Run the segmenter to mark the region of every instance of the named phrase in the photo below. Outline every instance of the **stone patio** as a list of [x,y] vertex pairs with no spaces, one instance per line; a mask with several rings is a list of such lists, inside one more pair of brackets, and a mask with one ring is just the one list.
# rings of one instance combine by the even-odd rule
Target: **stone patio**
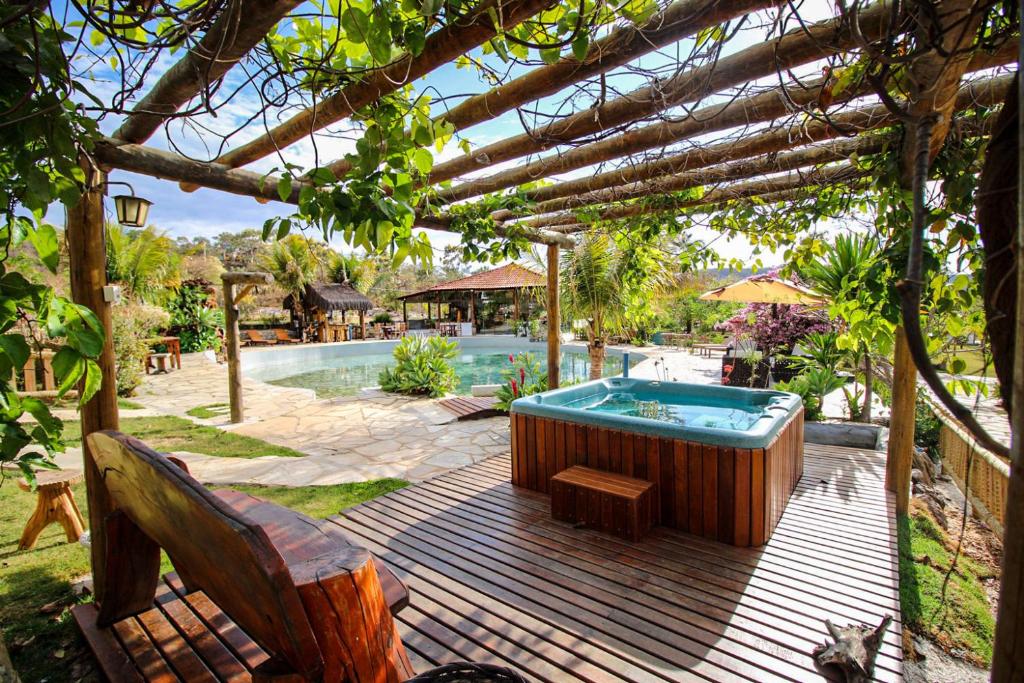
[[[123,416],[171,414],[306,453],[304,459],[269,456],[250,458],[224,458],[184,452],[174,453],[188,463],[193,476],[209,484],[326,485],[389,477],[418,481],[510,451],[510,442],[507,416],[459,422],[432,399],[404,397],[369,389],[354,397],[318,399],[311,390],[282,387],[243,378],[246,422],[231,426],[226,416],[200,420],[186,414],[192,408],[228,402],[226,366],[203,354],[185,354],[181,370],[149,376],[133,400],[146,407],[143,411],[122,411]],[[648,356],[631,371],[634,376],[705,383],[717,381],[721,365],[720,358],[704,358],[663,346],[629,350]],[[57,458],[63,466],[79,466],[81,455],[76,448]]]

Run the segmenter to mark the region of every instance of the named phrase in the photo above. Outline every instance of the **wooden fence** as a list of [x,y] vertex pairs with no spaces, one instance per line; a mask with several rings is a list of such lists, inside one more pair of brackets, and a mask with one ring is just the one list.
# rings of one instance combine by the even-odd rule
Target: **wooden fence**
[[943,410],[932,404],[933,411],[941,422],[939,449],[943,464],[943,471],[949,474],[961,490],[968,496],[977,516],[994,530],[999,536],[1003,536],[1006,497],[1010,468],[1007,462],[978,444],[954,418]]
[[19,393],[32,396],[52,396],[56,394],[57,386],[52,366],[53,351],[44,350],[40,353],[33,353],[21,371],[14,371],[13,376],[14,385]]

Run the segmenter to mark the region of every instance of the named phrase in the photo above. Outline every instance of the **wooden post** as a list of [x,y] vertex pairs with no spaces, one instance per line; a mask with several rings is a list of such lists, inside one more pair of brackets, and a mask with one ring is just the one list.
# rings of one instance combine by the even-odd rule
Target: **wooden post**
[[469,299],[468,316],[470,324],[473,326],[473,330],[475,333],[475,292],[470,290],[469,295]]
[[[1005,534],[991,679],[992,683],[1009,683],[1019,680],[1024,672],[1024,603],[1021,598],[1024,585],[1024,537],[1018,531],[1024,523],[1024,364],[1021,360],[1024,356],[1024,189],[1020,180],[1024,175],[1024,138],[1018,110],[1016,146],[1017,150],[1017,225],[1015,238],[1016,244],[1017,293],[1014,337],[1015,361],[1013,365],[1012,387],[1001,387],[1012,392],[1010,423],[1011,427],[1011,463],[1004,520]],[[1018,80],[1018,108],[1024,99],[1024,81]]]
[[119,428],[112,326],[111,304],[104,300],[103,289],[106,284],[106,267],[103,196],[100,186],[105,177],[83,161],[83,166],[92,188],[85,192],[76,205],[67,207],[66,232],[69,256],[70,282],[74,301],[91,309],[99,319],[105,332],[105,340],[98,361],[102,376],[101,389],[80,409],[81,431],[83,439],[83,465],[86,483],[91,544],[90,553],[96,603],[101,603],[108,593],[118,589],[107,585],[106,558],[106,540],[103,532],[104,520],[114,508],[90,449],[83,438],[94,431]]
[[909,507],[909,495],[915,432],[915,418],[917,391],[917,372],[907,342],[903,326],[896,328],[892,401],[886,475],[886,487],[896,494],[896,514],[907,514]]
[[559,293],[559,247],[555,245],[548,245],[547,252],[547,315],[548,323],[547,346],[548,384],[550,389],[558,388],[560,381],[560,326]]
[[274,278],[268,273],[238,272],[225,272],[222,276],[225,317],[225,341],[228,372],[230,414],[232,423],[241,423],[244,419],[244,412],[241,377],[239,329],[238,322],[238,303],[249,290],[236,297],[235,286],[242,285],[272,284]]
[[408,325],[407,303],[404,299],[402,303],[403,322]]
[[514,288],[513,293],[514,317],[513,332],[516,333],[516,328],[520,319],[520,291]]

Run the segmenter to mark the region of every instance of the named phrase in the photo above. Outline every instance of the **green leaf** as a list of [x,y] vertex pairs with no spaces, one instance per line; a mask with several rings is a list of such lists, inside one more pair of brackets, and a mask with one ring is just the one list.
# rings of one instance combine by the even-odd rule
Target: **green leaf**
[[79,352],[70,347],[62,347],[54,356],[52,360],[52,366],[59,383],[58,388],[58,396],[62,396],[72,389],[83,375],[85,370],[84,360]]
[[579,61],[583,61],[586,57],[589,46],[589,34],[582,32],[572,41],[572,51],[575,58]]
[[281,177],[277,184],[277,188],[278,194],[282,202],[287,202],[291,196],[292,188],[292,181],[291,177],[286,175]]
[[350,7],[342,14],[341,21],[342,26],[346,33],[346,37],[351,41],[358,44],[367,43],[370,30],[370,19],[364,11],[355,7]]
[[433,156],[429,151],[423,148],[417,148],[413,155],[413,162],[419,172],[424,175],[428,175],[433,167]]
[[33,230],[29,231],[28,238],[35,249],[40,259],[43,263],[52,273],[56,273],[59,262],[59,241],[55,230],[53,226],[48,224],[44,224]]
[[559,48],[549,48],[540,50],[540,54],[541,58],[546,64],[551,65],[556,63],[559,61],[561,52]]
[[8,334],[0,336],[0,351],[3,351],[10,360],[12,367],[20,369],[25,365],[29,358],[31,352],[28,344],[22,335],[18,334]]
[[83,405],[91,399],[99,389],[102,383],[102,372],[97,362],[88,359],[85,363],[85,371],[84,373],[85,379],[82,390],[82,394],[79,400],[79,405]]

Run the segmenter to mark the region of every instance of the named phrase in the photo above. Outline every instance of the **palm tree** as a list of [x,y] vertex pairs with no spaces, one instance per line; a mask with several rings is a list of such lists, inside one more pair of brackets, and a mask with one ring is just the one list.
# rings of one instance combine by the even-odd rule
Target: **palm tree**
[[[863,283],[870,269],[880,255],[881,248],[877,239],[871,236],[846,234],[837,236],[833,243],[827,246],[825,252],[820,259],[813,261],[800,269],[801,276],[810,282],[814,288],[830,300],[864,296],[869,293]],[[855,350],[853,362],[855,367],[860,367],[864,374],[864,391],[863,404],[856,418],[867,421],[872,419],[873,379],[872,361],[868,342],[860,340]],[[850,405],[851,411],[856,412],[856,406]]]
[[[608,235],[600,233],[588,233],[565,255],[560,273],[562,306],[565,318],[586,320],[587,326],[588,352],[590,360],[590,379],[598,379],[602,376],[605,357],[605,347],[611,334],[621,328],[628,308],[636,301],[648,302],[651,295],[661,288],[667,279],[665,267],[656,249],[645,247],[624,250]],[[638,255],[644,259],[644,267],[639,275],[635,268],[630,276],[629,266]],[[634,297],[637,292],[645,292],[646,296]],[[560,323],[549,319],[549,325]]]
[[139,230],[130,231],[117,224],[107,224],[106,229],[106,268],[108,281],[118,283],[130,294],[148,303],[154,303],[161,293],[180,284],[180,259],[172,239],[152,226]]
[[290,235],[276,242],[262,254],[259,260],[260,266],[273,276],[277,285],[293,296],[296,302],[302,299],[307,284],[315,281],[317,270],[317,262],[306,239],[299,235]]
[[334,253],[331,258],[328,268],[328,276],[331,281],[341,283],[347,283],[361,293],[366,294],[373,284],[376,269],[374,263],[369,260],[361,259],[354,254],[340,254]]

